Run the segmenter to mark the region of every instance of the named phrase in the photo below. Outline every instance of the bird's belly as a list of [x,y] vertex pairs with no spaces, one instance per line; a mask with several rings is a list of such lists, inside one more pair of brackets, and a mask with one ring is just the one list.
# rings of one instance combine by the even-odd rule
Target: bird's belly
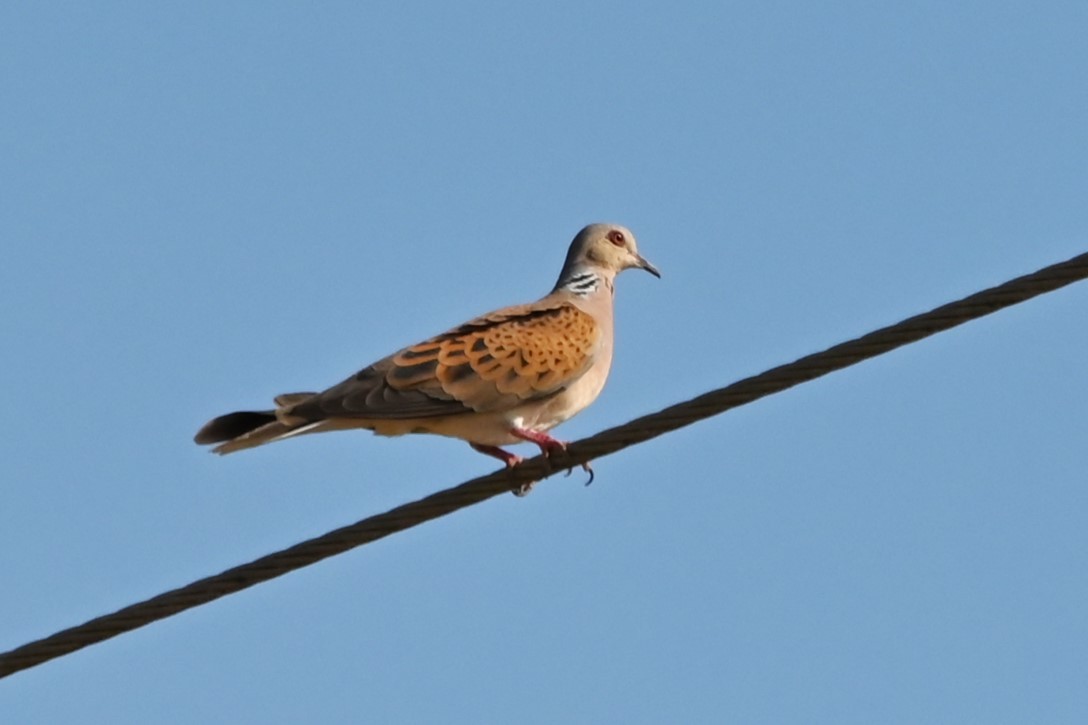
[[373,430],[377,435],[396,436],[414,433],[426,433],[457,438],[478,444],[497,446],[521,443],[525,440],[511,434],[511,429],[520,428],[537,431],[547,431],[569,419],[593,402],[602,391],[608,372],[608,365],[602,365],[589,372],[567,389],[545,400],[529,401],[508,410],[460,414],[449,416],[403,420],[373,420],[345,422],[344,427],[363,427]]
[[371,421],[370,427],[376,435],[391,436],[425,433],[457,438],[479,444],[496,446],[520,442],[521,440],[510,434],[510,429],[516,425],[511,421],[509,411],[485,413],[468,413],[449,416],[408,420],[395,420]]
[[608,372],[607,364],[590,371],[567,389],[547,400],[523,405],[513,411],[518,417],[517,427],[538,431],[547,431],[571,418],[592,403],[599,395],[603,388]]

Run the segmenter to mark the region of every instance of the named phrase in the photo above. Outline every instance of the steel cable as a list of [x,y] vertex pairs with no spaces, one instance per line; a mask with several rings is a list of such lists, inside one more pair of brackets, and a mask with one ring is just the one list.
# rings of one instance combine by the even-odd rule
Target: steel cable
[[1067,260],[821,351],[572,443],[557,470],[541,455],[526,461],[513,469],[496,471],[227,570],[21,646],[0,655],[1,678],[317,562],[321,560],[450,513],[578,465],[814,379],[1088,277],[1088,253]]

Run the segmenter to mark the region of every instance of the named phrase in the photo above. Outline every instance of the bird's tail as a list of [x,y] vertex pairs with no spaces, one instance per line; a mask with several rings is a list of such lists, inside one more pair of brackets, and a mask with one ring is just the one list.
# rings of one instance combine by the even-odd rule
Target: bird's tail
[[193,438],[196,443],[204,445],[218,443],[213,452],[224,455],[309,431],[316,423],[297,418],[293,419],[286,413],[290,406],[313,395],[313,393],[296,393],[276,397],[277,409],[264,411],[239,411],[216,417],[203,426]]

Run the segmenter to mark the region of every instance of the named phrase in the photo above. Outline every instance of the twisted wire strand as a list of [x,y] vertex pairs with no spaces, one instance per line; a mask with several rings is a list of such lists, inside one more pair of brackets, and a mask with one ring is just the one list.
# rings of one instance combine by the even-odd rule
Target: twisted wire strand
[[67,629],[0,654],[0,678],[37,665],[355,548],[550,476],[568,466],[576,466],[841,369],[1088,277],[1088,252],[940,307],[688,400],[570,444],[558,471],[542,455],[529,459],[513,469],[496,471],[316,537]]

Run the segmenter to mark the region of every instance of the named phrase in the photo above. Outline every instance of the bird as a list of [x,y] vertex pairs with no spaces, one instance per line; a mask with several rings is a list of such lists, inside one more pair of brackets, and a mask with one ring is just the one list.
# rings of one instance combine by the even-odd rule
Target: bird
[[275,409],[233,412],[211,419],[193,438],[197,444],[212,445],[215,453],[226,454],[305,434],[352,429],[368,429],[381,436],[426,433],[462,439],[477,451],[502,461],[509,468],[523,460],[500,446],[526,442],[535,443],[547,458],[566,450],[566,443],[550,436],[549,431],[590,405],[603,390],[613,358],[613,313],[614,279],[623,270],[637,268],[660,278],[659,270],[639,254],[635,237],[628,228],[615,224],[593,223],[580,230],[571,243],[555,287],[538,301],[497,309],[383,358],[324,391],[288,393],[274,397]]

